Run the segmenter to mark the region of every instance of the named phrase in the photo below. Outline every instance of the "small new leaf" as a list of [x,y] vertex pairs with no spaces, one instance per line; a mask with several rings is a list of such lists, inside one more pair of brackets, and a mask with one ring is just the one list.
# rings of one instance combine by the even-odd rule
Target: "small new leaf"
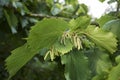
[[80,29],[84,29],[88,27],[87,26],[90,24],[90,17],[88,16],[82,16],[75,19],[72,19],[69,23],[70,26],[72,30]]
[[60,43],[60,42],[57,41],[54,45],[55,49],[59,52],[63,54],[70,52],[72,49],[73,45],[69,39],[67,39],[65,40],[66,44],[65,45]]

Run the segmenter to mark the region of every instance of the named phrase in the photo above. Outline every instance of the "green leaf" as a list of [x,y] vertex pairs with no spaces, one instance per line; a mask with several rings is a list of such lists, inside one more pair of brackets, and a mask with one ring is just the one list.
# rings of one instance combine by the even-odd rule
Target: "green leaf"
[[85,16],[88,12],[88,7],[84,4],[80,4],[80,6],[77,12],[75,13],[80,14],[85,14]]
[[109,77],[108,75],[108,80],[120,80],[120,64],[116,65],[118,66],[113,67],[111,71],[110,72]]
[[29,20],[31,23],[35,23],[39,21],[38,20],[34,18],[29,18]]
[[96,43],[96,45],[100,46],[107,50],[111,53],[115,52],[117,48],[117,41],[115,35],[114,35],[110,32],[105,31],[98,27],[92,26],[87,26],[89,27],[85,30],[84,34],[91,40],[95,43]]
[[26,27],[28,24],[29,23],[27,19],[25,18],[21,18],[20,20],[22,28]]
[[[98,54],[96,50],[98,60],[96,62],[96,70],[98,74],[102,73],[103,72],[109,72],[110,68],[112,67],[112,63],[111,62],[108,54],[100,52],[99,50]],[[94,55],[94,57],[95,57],[95,56]]]
[[91,67],[92,71],[97,71],[94,73],[101,74],[103,72],[109,72],[110,68],[112,67],[112,63],[111,62],[108,54],[104,52],[103,51],[96,48],[95,49],[91,50],[93,49],[87,51],[89,52],[86,53],[88,57],[90,64],[90,69]]
[[87,57],[82,53],[84,52],[75,51],[71,51],[70,53],[61,57],[62,61],[62,64],[65,64],[65,74],[66,80],[88,80],[88,79],[90,76],[90,72],[88,66],[88,62]]
[[17,71],[25,65],[37,52],[32,51],[28,46],[27,44],[24,45],[12,51],[12,53],[6,60],[6,68],[10,75],[9,78],[10,78],[15,75]]
[[74,6],[74,8],[77,6],[78,2],[78,0],[65,0],[65,3],[69,5],[69,4]]
[[97,48],[92,49],[88,50],[85,52],[88,57],[90,67],[92,76],[93,76],[92,80],[106,80],[106,76],[107,76],[109,72],[112,67],[112,64],[110,60],[109,55],[103,51]]
[[102,73],[100,74],[99,74],[93,77],[91,80],[106,80],[108,75],[108,73]]
[[[108,3],[110,4],[116,2],[116,0],[109,0]],[[118,0],[118,1],[119,1],[120,0]]]
[[72,19],[69,23],[70,26],[72,30],[81,29],[85,29],[90,23],[90,17],[86,16],[81,16],[76,19]]
[[100,2],[104,2],[106,0],[99,0]]
[[97,22],[101,28],[102,27],[103,27],[104,24],[109,21],[113,19],[115,19],[115,17],[109,14],[107,14],[103,16],[98,19]]
[[60,4],[56,4],[52,6],[54,7],[51,8],[51,11],[52,15],[56,15],[60,13],[62,10],[63,9],[61,5]]
[[74,11],[75,10],[73,6],[71,5],[67,5],[62,8],[64,9],[63,13],[72,14]]
[[60,42],[57,41],[54,45],[55,49],[59,52],[63,54],[70,52],[72,49],[73,45],[69,39],[65,40],[66,45],[65,43],[65,45],[60,43]]
[[115,34],[118,38],[120,41],[120,19],[116,19],[118,20],[113,20],[107,22],[107,24],[106,22],[102,28],[105,30],[110,31]]
[[25,6],[22,2],[14,1],[12,3],[13,7],[15,7],[17,11],[21,13],[21,15],[25,15],[25,13],[29,13],[29,8],[28,10],[27,6]]
[[16,26],[17,28],[18,20],[16,16],[12,10],[8,11],[7,11],[4,9],[5,16],[9,25],[11,28],[12,33],[17,33]]
[[46,0],[46,4],[50,7],[53,7],[51,6],[55,3],[54,2],[53,0]]
[[63,32],[67,30],[68,28],[68,23],[61,19],[45,19],[39,22],[34,26],[32,28],[30,31],[30,33],[27,41],[30,46],[30,48],[34,50],[34,49],[38,51],[43,48],[49,48],[50,47],[62,36]]
[[115,59],[116,63],[119,64],[120,62],[120,55],[118,55]]

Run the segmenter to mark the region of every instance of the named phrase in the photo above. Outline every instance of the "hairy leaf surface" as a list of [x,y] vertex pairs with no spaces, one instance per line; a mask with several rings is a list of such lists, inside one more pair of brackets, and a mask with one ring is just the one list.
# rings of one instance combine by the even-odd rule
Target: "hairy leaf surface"
[[34,26],[32,28],[30,32],[30,34],[28,38],[28,41],[27,41],[31,48],[31,49],[36,50],[38,50],[38,52],[41,48],[48,47],[52,46],[58,39],[58,38],[62,36],[63,32],[67,30],[68,29],[68,25],[67,22],[63,21],[65,20],[59,19],[45,19],[39,22]]

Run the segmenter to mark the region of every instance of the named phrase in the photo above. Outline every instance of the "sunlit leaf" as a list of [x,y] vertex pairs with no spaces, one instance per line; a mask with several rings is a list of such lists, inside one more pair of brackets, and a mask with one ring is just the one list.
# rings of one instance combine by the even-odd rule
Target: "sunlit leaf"
[[78,14],[87,14],[88,10],[87,6],[84,4],[80,4],[80,6],[77,12],[75,13]]
[[92,26],[88,26],[88,27],[85,31],[85,35],[91,40],[99,46],[100,46],[106,49],[111,53],[115,52],[117,48],[117,41],[115,35],[114,36],[111,32],[107,32],[98,27]]
[[119,64],[120,62],[120,55],[118,55],[115,59],[116,63]]
[[61,43],[57,41],[54,45],[55,49],[59,52],[63,54],[70,52],[72,49],[73,45],[70,40],[66,40],[65,43],[66,44],[61,44]]
[[108,77],[108,80],[119,80],[120,78],[120,55],[118,55],[115,59],[115,60],[117,64],[117,65],[112,68]]
[[47,47],[51,47],[58,39],[59,38],[62,36],[63,32],[67,30],[68,29],[68,25],[67,22],[63,21],[65,20],[59,19],[45,19],[39,22],[34,26],[32,28],[30,31],[30,33],[27,41],[30,46],[30,48],[34,50],[35,49],[36,50],[37,48],[38,51],[43,48]]
[[30,49],[27,44],[24,45],[16,49],[11,52],[12,53],[6,60],[6,68],[10,75],[9,78],[10,78],[15,75],[17,71],[25,65],[37,52],[35,52]]
[[47,5],[50,7],[54,4],[54,1],[52,0],[46,0]]
[[108,73],[104,73],[104,72],[100,74],[98,74],[91,79],[92,80],[106,80],[108,75]]
[[108,75],[108,80],[119,80],[120,78],[120,64],[116,65],[118,66],[113,67],[111,71],[110,72],[109,77]]
[[70,25],[72,30],[81,29],[85,29],[90,23],[90,18],[87,16],[81,16],[75,19],[73,19],[69,22],[69,26]]

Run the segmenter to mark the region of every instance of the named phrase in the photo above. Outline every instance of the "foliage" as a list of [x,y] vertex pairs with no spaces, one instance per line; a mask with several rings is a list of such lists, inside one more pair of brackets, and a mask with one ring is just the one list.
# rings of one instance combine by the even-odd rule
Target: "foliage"
[[[7,62],[9,63],[5,66],[8,66],[6,67],[9,71],[10,75],[10,79],[20,68],[21,67],[27,63],[25,62],[28,62],[35,54],[36,53],[30,50],[32,49],[28,48],[28,45],[24,44],[26,45],[22,45],[24,46],[18,48],[13,51],[12,50],[12,54],[11,57],[7,58],[6,62]],[[11,66],[8,67],[9,64]],[[17,54],[16,55],[16,53],[17,53]],[[21,61],[22,61],[22,62],[21,63]]]
[[[55,19],[51,18],[52,19],[44,19],[36,24],[36,25],[32,27],[29,37],[27,39],[27,43],[28,47],[22,47],[21,46],[22,50],[19,48],[14,51],[13,51],[12,55],[8,57],[6,62],[7,68],[10,74],[10,79],[26,62],[43,48],[47,48],[48,50],[46,54],[44,52],[45,56],[44,60],[45,59],[50,55],[50,59],[53,61],[54,60],[56,56],[63,56],[64,58],[64,53],[60,53],[65,51],[69,57],[65,57],[62,61],[64,65],[65,63],[66,68],[65,69],[65,76],[67,80],[74,80],[74,79],[78,80],[80,79],[85,80],[89,78],[89,76],[78,76],[82,74],[84,75],[87,74],[89,75],[89,69],[85,69],[89,66],[86,65],[88,64],[86,60],[82,54],[84,53],[75,52],[73,49],[83,50],[85,47],[83,47],[82,43],[84,44],[82,41],[82,40],[85,36],[87,40],[88,39],[98,46],[102,46],[104,50],[105,49],[107,50],[111,53],[115,52],[117,44],[116,45],[117,41],[114,36],[111,32],[107,32],[97,27],[91,26],[89,25],[89,21],[86,26],[89,26],[86,28],[84,27],[82,21],[78,23],[77,20],[82,18],[76,18],[78,19],[74,20],[76,29],[74,31],[74,28],[69,28],[69,21],[68,23],[63,20],[59,19]],[[71,40],[71,46],[66,52],[64,49],[68,46],[66,43],[67,40]],[[17,67],[13,69],[10,67],[14,65],[11,63],[16,63]],[[63,45],[66,47],[58,50],[56,47],[63,47]],[[23,55],[27,57],[19,58],[18,60],[17,56],[19,57]],[[60,46],[54,46],[58,43],[59,43]],[[105,45],[104,44],[105,41],[108,41]],[[83,61],[83,63],[79,63],[79,61]],[[12,59],[16,59],[17,57],[18,61]],[[74,75],[73,71],[74,72],[77,73]],[[79,25],[76,25],[76,21],[77,23]],[[47,29],[45,32],[44,30],[47,28]],[[20,55],[21,51],[23,51],[22,54],[21,53]],[[70,51],[71,49],[72,48],[72,52]],[[92,47],[96,47],[95,45]],[[77,55],[77,54],[81,54],[81,55]],[[81,67],[80,69],[77,67]],[[64,59],[67,58],[68,60]],[[51,27],[48,26],[51,25]],[[26,55],[30,54],[29,55],[29,56]],[[76,69],[73,69],[73,67]],[[70,70],[72,69],[72,72]],[[93,30],[92,32],[90,31]],[[110,43],[113,42],[115,43]],[[83,21],[85,21],[84,19]],[[56,41],[57,43],[55,43]],[[84,74],[83,72],[84,70]],[[55,23],[57,24],[54,24]],[[26,53],[23,53],[24,52]],[[68,53],[69,52],[71,53]]]
[[114,16],[113,16],[109,13],[110,14],[106,14],[98,19],[97,21],[99,24],[101,28],[106,22],[107,22],[114,19],[118,19]]
[[75,50],[72,51],[66,55],[61,57],[62,61],[61,59],[63,65],[64,63],[65,65],[65,76],[66,80],[85,80],[89,79],[90,73],[88,65],[88,60],[86,56],[85,56],[83,52],[79,51],[73,51]]
[[117,34],[117,36],[120,41],[120,34],[119,36],[120,32],[119,28],[120,24],[120,20],[118,19],[114,20],[111,20],[104,24],[104,26],[102,27],[105,31],[106,30],[113,32],[116,36]]
[[[85,31],[86,33],[85,33],[93,42],[96,43],[96,45],[100,46],[108,50],[111,53],[115,52],[116,49],[116,46],[117,46],[117,40],[116,39],[114,39],[115,36],[111,32],[107,32],[102,30],[103,30],[97,27],[95,28],[96,27],[90,26],[86,29],[86,31]],[[106,44],[104,44],[105,41],[108,41],[108,42],[106,42]],[[115,42],[115,43],[110,43],[110,42]],[[111,37],[111,40],[110,40]],[[106,44],[108,44],[106,45]],[[92,31],[93,30],[93,31]],[[92,31],[92,32],[91,31]]]
[[[0,75],[0,80],[4,80],[3,75],[6,77],[9,75],[9,79],[16,80],[66,80],[119,80],[120,66],[119,61],[120,63],[119,52],[120,47],[119,42],[119,10],[103,15],[104,16],[94,21],[100,26],[96,26],[96,24],[92,24],[91,16],[87,15],[88,9],[86,5],[82,4],[78,4],[78,0],[65,0],[65,2],[61,3],[57,0],[0,0],[0,26],[1,24],[0,31],[0,52],[3,54],[0,54],[0,63],[2,60],[2,66],[5,60],[5,64],[7,70],[9,74],[2,70],[2,75]],[[107,2],[111,3],[115,2],[115,0],[110,0]],[[1,68],[0,64],[0,69],[1,71],[4,67]],[[106,0],[98,0],[103,2]],[[10,56],[10,50],[12,54]],[[6,60],[5,59],[8,55],[8,57]],[[117,36],[118,42],[116,39]],[[119,0],[117,1],[119,4]]]
[[31,49],[32,49],[38,52],[40,49],[46,47],[47,48],[48,46],[48,48],[54,44],[54,42],[56,42],[58,40],[59,36],[62,36],[63,32],[67,30],[68,28],[68,24],[64,21],[60,19],[46,19],[42,20],[41,22],[39,22],[33,27],[32,28],[30,32],[29,37],[28,36],[27,42]]

